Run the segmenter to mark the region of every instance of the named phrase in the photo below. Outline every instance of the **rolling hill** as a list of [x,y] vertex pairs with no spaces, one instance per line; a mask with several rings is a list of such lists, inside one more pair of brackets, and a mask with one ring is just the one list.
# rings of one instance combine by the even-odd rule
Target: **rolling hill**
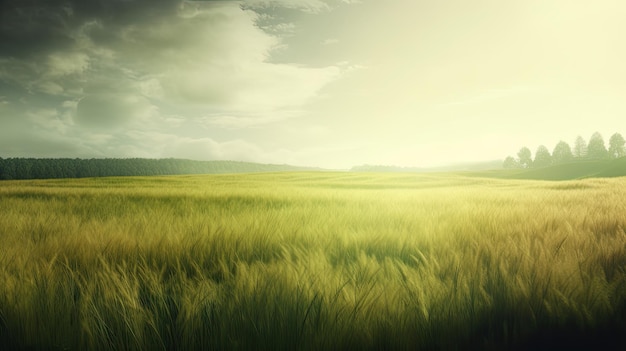
[[467,175],[493,178],[514,179],[551,180],[567,180],[600,177],[615,177],[626,176],[626,157],[613,160],[590,160],[560,164],[542,168],[520,169],[508,169],[463,173]]

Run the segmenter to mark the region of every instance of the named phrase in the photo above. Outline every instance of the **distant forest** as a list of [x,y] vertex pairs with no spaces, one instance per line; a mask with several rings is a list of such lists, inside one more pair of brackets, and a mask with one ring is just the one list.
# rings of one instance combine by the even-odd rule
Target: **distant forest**
[[4,159],[0,158],[0,180],[67,178],[102,177],[107,176],[143,176],[166,175],[198,174],[235,173],[270,172],[279,171],[311,170],[311,168],[300,167],[285,165],[274,165],[232,161],[199,161],[179,159],[144,159],[140,158],[118,159],[114,158],[100,159],[74,159],[10,158]]
[[573,148],[566,142],[561,140],[555,146],[551,154],[546,146],[540,145],[537,149],[533,159],[531,151],[528,147],[522,147],[517,154],[517,158],[509,155],[504,161],[503,168],[538,168],[578,161],[615,159],[626,156],[625,140],[620,133],[615,133],[610,137],[608,150],[601,134],[596,132],[591,135],[588,144],[580,134],[575,140]]

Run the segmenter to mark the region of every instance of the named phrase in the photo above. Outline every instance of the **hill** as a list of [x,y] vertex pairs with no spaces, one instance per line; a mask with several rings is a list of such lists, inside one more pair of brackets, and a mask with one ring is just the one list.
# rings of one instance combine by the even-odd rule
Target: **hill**
[[600,177],[615,177],[626,176],[626,157],[613,160],[590,160],[561,164],[542,168],[520,169],[509,169],[474,172],[466,172],[465,175],[477,176],[493,178],[514,179],[553,180],[566,180],[587,178]]
[[119,176],[143,176],[166,175],[201,174],[239,173],[317,170],[313,168],[284,165],[266,164],[232,161],[200,161],[180,159],[144,159],[140,158],[118,159],[113,158],[101,159],[68,159],[11,158],[5,159],[0,158],[0,180],[19,179],[81,178],[88,177]]
[[412,173],[435,172],[471,171],[482,171],[495,169],[501,167],[503,161],[499,160],[494,160],[490,161],[458,163],[444,166],[430,167],[406,167],[383,165],[365,165],[355,166],[350,169],[351,172],[372,172],[381,173],[379,172],[388,173]]

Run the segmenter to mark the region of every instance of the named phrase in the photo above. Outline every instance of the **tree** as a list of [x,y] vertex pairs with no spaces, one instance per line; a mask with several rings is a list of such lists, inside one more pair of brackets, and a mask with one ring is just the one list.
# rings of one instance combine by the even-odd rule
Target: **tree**
[[573,154],[569,144],[563,141],[559,141],[556,145],[552,153],[552,160],[553,164],[557,164],[564,163],[571,161],[573,157]]
[[535,158],[532,164],[532,166],[536,168],[548,166],[552,164],[552,156],[551,156],[549,151],[546,146],[542,145],[540,145],[537,149],[536,153],[535,154]]
[[530,149],[526,147],[522,147],[518,152],[517,154],[520,166],[523,168],[528,168],[531,166],[532,162],[532,157]]
[[604,159],[608,158],[608,152],[605,145],[603,138],[599,132],[595,132],[591,137],[587,149],[587,156],[592,159]]
[[503,164],[503,168],[507,169],[511,169],[520,168],[520,165],[518,161],[514,158],[510,156],[509,156],[504,160]]
[[626,151],[625,147],[626,141],[621,134],[616,133],[611,136],[609,143],[609,150],[608,150],[610,158],[618,158],[622,157],[626,155]]
[[573,155],[575,158],[583,158],[587,156],[587,146],[586,142],[583,137],[579,135],[576,139],[575,142],[574,146]]

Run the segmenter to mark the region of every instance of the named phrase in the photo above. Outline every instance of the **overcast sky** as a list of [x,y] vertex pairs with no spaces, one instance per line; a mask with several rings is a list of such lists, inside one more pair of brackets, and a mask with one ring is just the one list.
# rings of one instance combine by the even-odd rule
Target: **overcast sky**
[[205,160],[223,159],[340,168],[363,164],[433,166],[458,162],[503,159],[526,145],[532,150],[544,143],[551,151],[560,138],[572,144],[578,134],[587,139],[598,130],[607,142],[613,132],[626,132],[626,2],[619,0],[471,0],[261,0],[239,1],[119,0],[0,0],[0,157],[172,157]]

